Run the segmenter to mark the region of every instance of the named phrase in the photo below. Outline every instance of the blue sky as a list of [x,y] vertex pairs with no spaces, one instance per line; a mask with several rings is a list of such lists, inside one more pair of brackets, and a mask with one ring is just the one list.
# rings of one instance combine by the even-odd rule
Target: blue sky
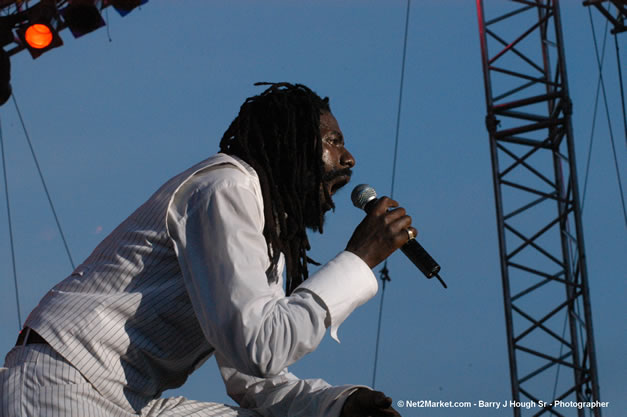
[[[75,41],[67,31],[62,33],[65,45],[33,61],[27,51],[12,57],[12,85],[76,264],[81,262],[99,241],[167,179],[218,150],[218,141],[246,97],[260,92],[254,81],[300,81],[329,99],[357,164],[352,184],[336,195],[336,211],[328,215],[324,236],[312,235],[312,257],[324,262],[342,250],[363,215],[349,203],[352,186],[366,181],[384,195],[390,188],[406,1],[251,1],[228,2],[187,0],[175,2],[152,0],[123,19],[110,9],[108,26]],[[376,388],[399,400],[503,401],[511,398],[488,139],[484,121],[486,111],[475,2],[459,0],[413,0],[411,6],[395,197],[412,215],[422,243],[439,263],[449,288],[445,290],[435,281],[427,281],[399,252],[389,259],[392,281],[386,288]],[[600,111],[596,124],[583,220],[602,399],[611,403],[604,416],[618,416],[627,409],[625,293],[627,238],[605,114]],[[50,287],[72,271],[11,100],[0,111],[5,146],[22,316],[26,316]],[[357,311],[340,328],[341,345],[327,337],[317,350],[290,369],[303,378],[321,377],[333,384],[371,384],[380,293]],[[578,1],[561,2],[580,184],[585,174],[598,74],[587,8]],[[5,202],[0,205],[0,314],[0,350],[5,354],[13,345],[18,329]],[[609,38],[604,75],[623,184],[627,159],[622,123],[614,44]],[[180,389],[164,394],[233,403],[226,395],[213,358]],[[511,414],[500,409],[404,409],[403,416],[498,416]],[[595,28],[601,33],[606,20],[594,11]],[[624,65],[625,34],[618,38]],[[486,13],[503,3],[486,1]]]

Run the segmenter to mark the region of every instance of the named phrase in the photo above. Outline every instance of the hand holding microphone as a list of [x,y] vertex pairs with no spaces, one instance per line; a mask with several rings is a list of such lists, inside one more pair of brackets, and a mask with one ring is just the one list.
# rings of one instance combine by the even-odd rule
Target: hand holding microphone
[[351,195],[351,198],[355,206],[364,210],[368,215],[356,229],[347,246],[347,250],[357,254],[372,268],[385,259],[395,250],[400,248],[403,252],[423,273],[428,278],[437,277],[441,284],[447,289],[446,285],[438,274],[440,267],[435,261],[415,239],[417,232],[411,225],[411,217],[407,215],[404,209],[399,207],[397,202],[386,197],[378,199],[376,192],[370,185],[363,184],[356,186]]

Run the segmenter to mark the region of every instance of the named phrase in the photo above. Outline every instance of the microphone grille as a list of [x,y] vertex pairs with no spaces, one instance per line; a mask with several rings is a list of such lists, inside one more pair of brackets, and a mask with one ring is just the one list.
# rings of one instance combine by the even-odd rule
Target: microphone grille
[[351,199],[355,207],[362,209],[364,209],[367,203],[372,200],[377,198],[377,194],[373,187],[367,184],[361,184],[356,186],[353,190],[351,194]]

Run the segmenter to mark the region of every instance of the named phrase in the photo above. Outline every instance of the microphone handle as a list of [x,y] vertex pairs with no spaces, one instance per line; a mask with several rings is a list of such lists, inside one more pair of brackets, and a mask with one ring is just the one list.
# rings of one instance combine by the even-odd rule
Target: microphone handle
[[[448,288],[446,284],[438,274],[441,268],[437,263],[418,242],[416,239],[411,239],[406,243],[400,249],[425,276],[430,279],[434,276],[438,279],[444,288]],[[376,197],[376,193],[372,187],[364,185],[360,185],[353,190],[352,200],[355,206],[363,209],[368,214],[378,200]],[[363,202],[364,196],[369,201]],[[363,195],[365,190],[367,195]],[[353,196],[357,192],[358,196]]]
[[[447,289],[447,286],[438,274],[441,268],[437,263],[418,242],[416,239],[412,239],[405,243],[400,249],[425,276],[430,279],[434,276],[436,276],[442,285]],[[369,213],[376,203],[377,198],[373,198],[365,204],[363,208],[366,213]]]
[[431,278],[439,272],[441,268],[437,263],[420,244],[416,239],[411,239],[406,244],[401,247],[402,252],[412,261],[427,278]]

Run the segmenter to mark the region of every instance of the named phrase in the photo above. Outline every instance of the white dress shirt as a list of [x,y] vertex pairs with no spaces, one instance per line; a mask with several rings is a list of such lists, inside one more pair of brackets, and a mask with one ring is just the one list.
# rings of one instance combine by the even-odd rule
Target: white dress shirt
[[[264,227],[263,202],[257,176],[248,165],[237,159],[238,164],[220,165],[196,174],[177,190],[169,210],[168,230],[174,242],[186,285],[205,335],[216,351],[216,358],[230,396],[243,406],[260,412],[281,409],[276,415],[309,416],[315,408],[322,415],[338,415],[345,398],[355,387],[331,387],[321,379],[299,380],[285,368],[316,348],[324,335],[326,327],[331,326],[332,337],[337,340],[337,329],[354,309],[372,297],[377,292],[377,282],[370,268],[357,256],[349,252],[343,252],[300,285],[291,296],[286,297],[283,288],[283,257],[275,271],[271,270],[263,231]],[[206,280],[207,276],[224,276],[224,280]],[[316,397],[325,402],[314,406]],[[229,352],[228,360],[219,352]],[[311,395],[317,391],[324,395]]]
[[136,411],[165,389],[180,386],[189,374],[214,353],[230,396],[241,405],[268,416],[338,416],[345,399],[356,386],[332,387],[320,379],[301,380],[287,371],[287,367],[317,347],[329,326],[336,341],[338,327],[355,308],[374,296],[378,284],[370,268],[358,256],[344,251],[311,276],[286,298],[283,288],[283,261],[276,270],[271,270],[264,235],[263,201],[257,176],[252,168],[239,159],[219,153],[168,181],[143,205],[108,236],[73,274],[48,293],[25,323],[39,333],[104,395],[112,398],[121,406]]

